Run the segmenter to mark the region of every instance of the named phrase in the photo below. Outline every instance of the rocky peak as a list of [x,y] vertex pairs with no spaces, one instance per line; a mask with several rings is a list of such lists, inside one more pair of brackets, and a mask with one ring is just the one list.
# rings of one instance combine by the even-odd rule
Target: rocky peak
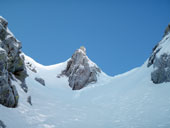
[[67,62],[67,66],[66,68],[62,73],[62,75],[64,75],[68,77],[69,79],[69,85],[72,89],[73,90],[77,90],[81,89],[91,83],[93,83],[97,81],[97,75],[101,72],[99,68],[98,68],[96,64],[95,64],[87,57],[86,52],[86,48],[84,47],[80,47],[80,49],[76,50],[74,54],[72,55],[71,59]]
[[83,46],[81,46],[80,49],[81,50],[86,54],[86,48]]

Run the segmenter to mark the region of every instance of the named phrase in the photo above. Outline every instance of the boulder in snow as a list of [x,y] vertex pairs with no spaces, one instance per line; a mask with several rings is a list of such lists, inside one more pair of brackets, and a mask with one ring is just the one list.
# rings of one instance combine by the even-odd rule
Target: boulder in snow
[[3,121],[0,120],[0,128],[6,128],[6,126]]
[[41,78],[35,77],[35,80],[41,84],[41,85],[45,86],[45,80]]
[[27,101],[32,107],[32,103],[31,96],[28,96]]

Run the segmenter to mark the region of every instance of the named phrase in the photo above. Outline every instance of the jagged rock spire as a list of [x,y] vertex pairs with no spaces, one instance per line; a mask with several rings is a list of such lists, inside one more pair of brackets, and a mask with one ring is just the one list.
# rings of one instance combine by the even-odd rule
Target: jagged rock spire
[[69,79],[69,86],[74,90],[78,90],[86,86],[90,83],[98,81],[97,80],[97,75],[101,72],[99,68],[98,68],[96,64],[95,64],[87,57],[86,52],[86,48],[84,47],[80,47],[80,49],[76,50],[74,54],[72,55],[71,59],[67,62],[67,66],[65,70],[62,73],[62,75],[66,75]]
[[80,48],[86,55],[86,48],[83,46],[81,46]]

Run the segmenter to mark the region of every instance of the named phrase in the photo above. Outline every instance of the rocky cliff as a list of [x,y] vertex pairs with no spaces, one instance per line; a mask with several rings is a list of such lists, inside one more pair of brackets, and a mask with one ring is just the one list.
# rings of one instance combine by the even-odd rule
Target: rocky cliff
[[148,61],[148,65],[147,65],[148,67],[153,66],[153,70],[151,74],[151,79],[153,82],[153,83],[157,84],[165,82],[170,82],[170,50],[169,52],[170,46],[170,23],[165,30],[165,32],[162,40],[153,48],[152,53]]
[[9,30],[7,26],[8,24],[8,22],[2,17],[0,17],[0,104],[4,105],[8,107],[16,107],[18,103],[19,96],[15,86],[14,84],[13,86],[11,81],[17,79],[21,81],[21,86],[27,93],[27,87],[25,83],[25,79],[27,76],[27,74],[24,62],[24,56],[22,55],[21,48],[21,44],[14,36]]

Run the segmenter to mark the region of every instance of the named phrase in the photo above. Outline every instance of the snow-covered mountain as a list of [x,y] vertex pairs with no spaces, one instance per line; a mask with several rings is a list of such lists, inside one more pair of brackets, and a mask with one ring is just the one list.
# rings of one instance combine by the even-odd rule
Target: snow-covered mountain
[[[112,77],[107,75],[94,63],[87,57],[85,48],[83,47],[75,51],[72,57],[65,62],[49,66],[45,66],[40,64],[20,51],[20,47],[14,47],[19,49],[20,52],[14,51],[19,61],[13,66],[15,70],[11,71],[3,65],[10,63],[8,51],[12,51],[1,46],[0,52],[3,57],[6,56],[1,62],[4,71],[0,77],[0,82],[2,79],[8,79],[5,85],[0,85],[0,98],[5,95],[3,93],[4,86],[10,90],[11,90],[11,100],[5,99],[0,106],[0,128],[81,128],[170,128],[170,68],[170,25],[169,25],[162,40],[156,45],[150,57],[142,66],[122,74]],[[7,22],[6,21],[4,27],[4,19],[0,16],[0,37],[4,37],[4,31],[9,32],[6,26]],[[0,45],[7,41],[7,34],[5,34],[5,38],[1,38]],[[11,46],[13,43],[20,42],[16,40],[14,41],[9,41],[7,46]],[[14,36],[11,32],[9,36],[14,38]],[[14,104],[4,104],[7,101]],[[23,70],[16,70],[21,66]],[[15,86],[16,93],[12,90]]]

